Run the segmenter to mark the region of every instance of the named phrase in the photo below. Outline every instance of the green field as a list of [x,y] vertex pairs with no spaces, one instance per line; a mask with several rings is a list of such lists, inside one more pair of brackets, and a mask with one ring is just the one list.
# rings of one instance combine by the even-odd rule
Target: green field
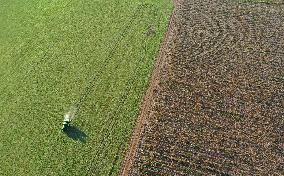
[[[150,74],[168,23],[173,6],[171,0],[60,0],[0,0],[0,122],[1,126],[0,135],[0,156],[1,160],[0,169],[0,175],[18,175],[23,176],[48,175],[117,175],[139,111],[139,106],[149,83]],[[73,122],[74,128],[74,135],[68,136],[61,131],[63,116],[74,104],[80,107]]]

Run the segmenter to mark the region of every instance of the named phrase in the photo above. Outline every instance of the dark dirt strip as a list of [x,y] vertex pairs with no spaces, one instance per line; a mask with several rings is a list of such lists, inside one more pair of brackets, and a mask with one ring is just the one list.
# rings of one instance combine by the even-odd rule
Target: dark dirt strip
[[167,44],[169,41],[170,36],[172,36],[174,24],[173,25],[176,14],[175,16],[177,6],[179,6],[179,4],[178,0],[173,0],[174,7],[175,7],[170,19],[170,20],[167,33],[166,32],[165,38],[160,51],[159,56],[155,64],[155,67],[152,74],[151,81],[150,85],[147,91],[142,105],[141,110],[139,117],[137,121],[137,124],[134,130],[130,144],[129,148],[126,154],[121,172],[121,175],[128,175],[131,167],[132,166],[138,145],[142,136],[142,133],[146,124],[146,120],[149,115],[151,104],[151,102],[153,98],[153,93],[154,89],[157,85],[157,82],[159,79],[160,72],[162,68],[165,63],[166,53],[166,48]]
[[183,0],[176,8],[172,18],[170,27],[153,75],[151,86],[148,90],[138,123],[132,139],[131,147],[125,160],[121,175],[224,175],[284,175],[284,4],[281,0],[273,3],[254,3],[224,0]]

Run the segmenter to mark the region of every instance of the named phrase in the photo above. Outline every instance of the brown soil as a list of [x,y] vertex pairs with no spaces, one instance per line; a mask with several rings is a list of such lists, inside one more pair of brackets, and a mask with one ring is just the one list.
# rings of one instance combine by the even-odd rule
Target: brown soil
[[153,98],[153,93],[154,89],[157,85],[157,83],[159,79],[160,72],[162,68],[165,63],[166,53],[166,48],[169,38],[169,37],[173,31],[173,23],[175,15],[176,7],[179,5],[178,0],[173,0],[174,7],[175,7],[170,19],[169,25],[168,26],[168,30],[166,33],[165,38],[160,51],[159,56],[155,64],[155,67],[152,74],[150,86],[149,87],[144,98],[144,99],[139,117],[136,124],[137,124],[134,130],[130,144],[129,149],[124,160],[123,166],[121,171],[121,175],[128,175],[131,167],[133,163],[137,148],[141,138],[143,130],[146,124],[146,120],[149,115],[151,104],[151,102]]
[[147,93],[128,153],[125,160],[121,175],[234,175],[284,175],[284,17],[284,5],[281,1],[273,3],[244,3],[227,0],[198,0],[194,1],[184,0],[175,8],[164,44],[153,75],[151,85]]

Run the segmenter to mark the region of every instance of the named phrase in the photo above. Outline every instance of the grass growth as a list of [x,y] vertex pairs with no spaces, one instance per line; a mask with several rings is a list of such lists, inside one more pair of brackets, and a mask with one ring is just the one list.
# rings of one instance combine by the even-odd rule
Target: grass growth
[[[130,137],[132,128],[138,113],[141,99],[147,87],[149,76],[167,25],[172,8],[171,0],[130,0],[111,0],[107,1],[99,0],[89,0],[85,1],[75,0],[43,0],[39,1],[31,0],[12,0],[8,1],[0,0],[0,106],[0,122],[1,126],[0,153],[1,158],[0,175],[67,175],[117,175],[123,159],[123,152]],[[80,107],[73,124],[79,132],[87,136],[84,143],[60,132],[63,115],[75,104],[81,100]],[[150,28],[153,35],[147,35]]]

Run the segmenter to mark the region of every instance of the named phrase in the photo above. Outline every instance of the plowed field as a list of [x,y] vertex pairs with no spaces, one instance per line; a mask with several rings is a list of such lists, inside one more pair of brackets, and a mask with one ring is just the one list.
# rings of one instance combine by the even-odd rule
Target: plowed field
[[214,0],[184,0],[177,5],[162,54],[163,63],[151,88],[150,101],[146,96],[148,107],[141,115],[145,120],[139,126],[141,133],[137,133],[135,137],[139,139],[132,158],[127,158],[125,162],[132,164],[121,173],[127,175],[280,175],[284,175],[284,19],[284,6],[282,1],[261,2]]

